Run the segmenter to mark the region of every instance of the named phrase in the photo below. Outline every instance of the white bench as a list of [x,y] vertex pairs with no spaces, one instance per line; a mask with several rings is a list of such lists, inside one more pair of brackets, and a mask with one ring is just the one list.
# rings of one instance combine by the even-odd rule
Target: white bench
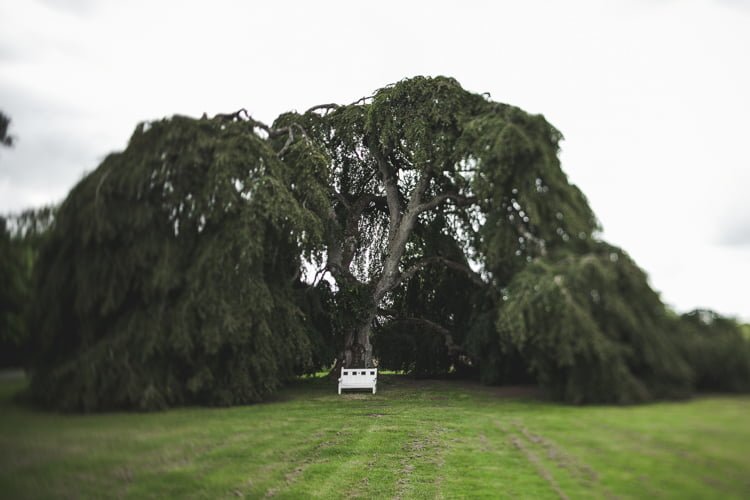
[[338,394],[341,394],[342,389],[372,389],[372,393],[376,394],[377,376],[377,368],[342,368],[341,375],[338,381]]

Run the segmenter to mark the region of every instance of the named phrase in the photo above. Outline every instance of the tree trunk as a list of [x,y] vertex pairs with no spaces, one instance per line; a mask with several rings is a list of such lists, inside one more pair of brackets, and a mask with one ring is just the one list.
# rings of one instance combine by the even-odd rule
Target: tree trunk
[[368,368],[373,367],[372,360],[372,346],[370,340],[373,322],[377,314],[379,305],[387,293],[396,287],[400,280],[401,274],[398,268],[399,262],[404,252],[406,242],[413,229],[416,218],[416,211],[410,211],[404,216],[399,218],[399,222],[394,225],[393,235],[390,239],[388,254],[383,263],[383,272],[372,290],[371,302],[367,312],[353,329],[351,333],[347,334],[345,341],[345,349],[343,355],[343,366],[356,368],[363,367]]
[[352,330],[345,338],[345,346],[342,358],[342,366],[348,368],[369,368],[373,367],[372,348],[370,337],[372,330],[372,323],[375,316],[374,312],[363,319],[361,323]]
[[[368,311],[351,331],[347,332],[342,360],[342,367],[372,367],[372,346],[370,340],[373,322],[377,314],[379,305],[387,293],[395,288],[401,280],[399,264],[404,253],[407,242],[412,233],[419,214],[422,210],[421,203],[422,197],[430,182],[430,174],[423,174],[409,197],[408,205],[403,213],[399,199],[397,180],[384,158],[380,157],[378,159],[386,192],[389,212],[389,227],[388,246],[382,272],[373,288]],[[329,256],[329,262],[335,262],[334,269],[338,269],[343,263],[347,269],[351,259],[344,260],[342,246],[338,245]],[[356,222],[361,215],[365,202],[369,203],[370,198],[361,198],[361,206],[354,213],[358,216],[347,222],[347,228],[353,228],[352,231],[356,231]],[[378,156],[375,148],[372,153]],[[353,255],[352,250],[348,254]]]

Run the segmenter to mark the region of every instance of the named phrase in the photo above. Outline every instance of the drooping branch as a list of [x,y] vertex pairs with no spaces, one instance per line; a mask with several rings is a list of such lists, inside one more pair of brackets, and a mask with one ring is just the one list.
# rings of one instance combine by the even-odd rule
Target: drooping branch
[[417,208],[418,212],[421,213],[435,208],[446,202],[448,200],[453,200],[454,204],[458,206],[466,206],[476,202],[476,197],[471,196],[469,197],[461,195],[457,193],[442,193],[444,194],[437,195],[427,202],[420,204]]
[[344,233],[342,265],[348,268],[352,261],[358,248],[358,244],[361,238],[360,231],[360,220],[364,211],[375,199],[376,195],[372,193],[365,193],[353,202],[348,204],[346,221],[344,229]]
[[[217,120],[232,121],[243,121],[248,123],[254,128],[259,128],[266,132],[271,137],[278,136],[279,134],[276,130],[262,122],[254,119],[245,108],[242,108],[237,111],[232,113],[219,113],[215,115],[213,119]],[[205,112],[203,117],[206,118]]]
[[540,238],[533,234],[520,218],[514,217],[512,223],[521,236],[527,240],[537,245],[541,256],[547,256],[546,243],[543,238]]
[[445,345],[450,352],[463,352],[462,348],[454,343],[451,330],[433,321],[419,317],[412,317],[398,316],[396,311],[388,309],[379,309],[379,312],[391,316],[392,323],[406,323],[419,324],[425,326],[429,329],[443,336],[445,341]]
[[464,264],[451,260],[441,256],[431,256],[420,260],[402,272],[398,281],[399,284],[409,280],[420,270],[429,265],[439,263],[449,268],[460,271],[467,275],[474,283],[481,287],[486,287],[487,283],[482,279],[480,275]]
[[301,136],[308,138],[307,133],[303,127],[297,123],[293,123],[287,126],[278,128],[273,128],[264,123],[253,118],[244,107],[233,113],[220,113],[215,115],[214,119],[229,121],[242,121],[247,123],[253,128],[258,128],[266,132],[269,138],[275,138],[287,134],[287,140],[281,149],[276,153],[279,158],[284,155],[288,149],[293,143],[295,138],[294,133],[295,128]]
[[338,109],[342,107],[347,107],[359,105],[365,103],[373,98],[373,96],[365,96],[353,102],[346,106],[342,106],[338,104],[334,103],[330,103],[317,105],[312,107],[308,109],[305,113],[306,114],[314,112],[318,110],[325,110],[324,116],[332,110]]

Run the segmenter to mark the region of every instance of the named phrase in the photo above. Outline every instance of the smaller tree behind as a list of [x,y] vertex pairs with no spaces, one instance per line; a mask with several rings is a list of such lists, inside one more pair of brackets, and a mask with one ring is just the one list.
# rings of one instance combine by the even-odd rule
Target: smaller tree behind
[[29,282],[22,249],[12,238],[7,226],[7,220],[0,215],[0,284],[0,341],[0,368],[17,367],[22,366],[24,360],[23,349],[27,331],[24,318],[24,312],[29,296]]
[[53,220],[55,208],[50,206],[37,209],[32,209],[6,217],[0,216],[0,281],[3,285],[0,289],[0,367],[7,368],[11,367],[18,368],[23,367],[27,364],[29,351],[28,342],[28,319],[29,308],[32,301],[32,276],[39,249]]
[[718,391],[741,392],[750,391],[750,339],[744,337],[741,325],[731,318],[724,317],[710,310],[695,310],[680,316],[675,322],[675,327],[679,334],[679,347],[695,372],[695,389],[705,391]]

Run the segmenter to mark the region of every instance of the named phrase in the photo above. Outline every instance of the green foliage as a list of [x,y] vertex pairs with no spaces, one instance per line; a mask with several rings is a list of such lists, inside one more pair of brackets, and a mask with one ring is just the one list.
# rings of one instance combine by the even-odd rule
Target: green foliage
[[690,393],[693,372],[680,355],[666,311],[657,294],[651,290],[643,273],[623,251],[600,242],[591,246],[589,252],[582,254],[566,254],[533,262],[517,274],[505,290],[497,321],[498,343],[518,349],[543,387],[547,388],[555,398],[574,403],[608,402],[625,403],[644,401],[660,397],[678,397]]
[[[455,79],[416,77],[379,89],[373,96],[348,105],[323,105],[302,113],[284,113],[269,128],[239,113],[198,120],[179,117],[138,126],[125,152],[111,155],[71,191],[42,246],[35,272],[33,396],[39,403],[63,409],[156,408],[189,403],[228,405],[262,400],[295,374],[309,373],[338,360],[369,363],[369,333],[381,366],[426,377],[464,371],[488,383],[539,382],[556,398],[571,402],[631,402],[686,395],[693,387],[744,391],[749,357],[736,328],[672,318],[640,269],[624,252],[597,240],[598,223],[583,193],[567,179],[557,156],[562,135],[545,118],[464,90]],[[317,267],[314,283],[300,281],[312,268]],[[713,363],[724,363],[721,374],[712,370]]]
[[1,285],[0,290],[0,367],[21,366],[23,362],[23,347],[27,334],[24,313],[29,297],[29,277],[22,247],[12,239],[7,227],[6,219],[0,216],[0,281]]
[[532,258],[560,247],[579,248],[599,226],[585,198],[579,189],[570,183],[561,168],[558,157],[559,145],[562,135],[540,115],[530,115],[515,107],[493,103],[488,112],[468,123],[465,138],[471,152],[468,159],[477,164],[477,173],[471,180],[485,221],[478,233],[479,243],[487,268],[494,273],[500,284],[504,284]]
[[39,248],[54,217],[54,207],[44,207],[37,210],[27,210],[21,213],[4,217],[0,216],[0,282],[2,286],[0,290],[0,367],[23,367],[27,363],[29,351],[28,340],[28,311],[32,298],[32,274]]
[[297,298],[296,302],[300,309],[302,314],[301,318],[304,323],[306,334],[309,340],[311,349],[311,362],[303,368],[304,373],[312,374],[323,368],[327,368],[343,346],[342,330],[336,321],[341,317],[336,314],[337,307],[335,294],[327,282],[323,281],[317,286],[310,286],[303,283],[298,283],[296,288]]
[[484,297],[479,297],[473,306],[471,321],[467,328],[466,337],[464,344],[467,354],[477,369],[479,379],[482,383],[492,385],[537,383],[536,374],[531,371],[527,362],[521,354],[517,346],[504,341],[499,337],[496,322],[500,306],[498,299],[494,293],[485,293]]
[[139,125],[124,152],[108,156],[101,165],[78,184],[63,203],[38,261],[32,396],[40,404],[67,410],[97,410],[117,408],[155,409],[186,403],[225,405],[258,401],[311,363],[311,347],[294,288],[300,271],[300,256],[316,247],[321,231],[319,220],[307,206],[315,206],[315,181],[325,178],[325,165],[306,156],[300,144],[290,154],[307,162],[304,170],[289,162],[281,162],[267,142],[254,133],[247,121],[175,118]]
[[694,310],[679,317],[676,321],[675,328],[679,335],[679,347],[695,372],[695,388],[702,391],[750,392],[750,339],[746,338],[740,325],[734,320],[707,310]]

